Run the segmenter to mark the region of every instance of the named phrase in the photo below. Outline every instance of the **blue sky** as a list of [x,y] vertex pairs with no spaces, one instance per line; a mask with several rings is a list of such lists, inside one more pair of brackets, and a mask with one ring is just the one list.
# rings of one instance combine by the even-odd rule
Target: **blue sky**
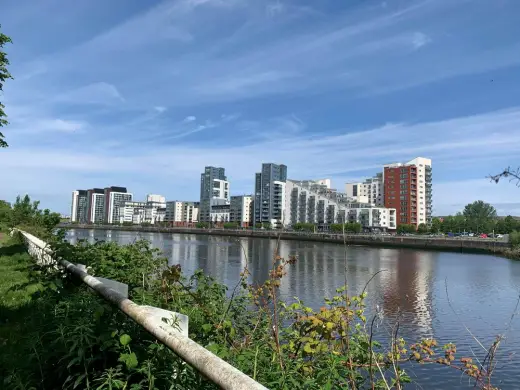
[[0,198],[11,200],[19,193],[29,193],[46,207],[68,213],[72,189],[124,185],[139,199],[147,193],[163,194],[169,199],[198,199],[200,174],[205,165],[225,166],[233,194],[253,192],[254,174],[263,162],[286,163],[289,178],[305,179],[331,177],[336,188],[343,190],[345,182],[361,179],[378,171],[382,164],[423,156],[433,159],[434,214],[454,213],[471,200],[480,199],[493,203],[501,214],[520,214],[520,189],[509,183],[493,185],[484,176],[518,164],[520,145],[520,3],[516,0],[451,0],[323,1],[189,0],[157,1],[124,0],[28,1],[2,0],[1,30],[12,37],[14,44],[7,47],[14,79],[5,85],[2,97],[11,125],[3,130],[11,147],[0,151],[1,182]]

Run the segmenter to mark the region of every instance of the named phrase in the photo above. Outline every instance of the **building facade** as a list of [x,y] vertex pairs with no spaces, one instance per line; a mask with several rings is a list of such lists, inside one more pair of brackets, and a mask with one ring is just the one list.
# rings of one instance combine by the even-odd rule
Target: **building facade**
[[199,206],[199,202],[183,201],[170,201],[166,202],[165,215],[164,221],[168,223],[173,226],[192,226],[198,222]]
[[396,210],[383,207],[376,207],[368,203],[362,203],[356,202],[345,194],[329,188],[331,186],[321,181],[305,181],[287,180],[286,187],[286,200],[284,226],[290,226],[300,223],[311,223],[317,225],[319,229],[327,230],[330,224],[352,222],[357,222],[361,224],[364,230],[392,230],[396,228]]
[[382,206],[385,204],[384,193],[383,173],[378,173],[377,175],[364,181],[365,182],[347,183],[345,186],[345,193],[351,198],[358,202],[372,204],[378,206]]
[[87,213],[87,207],[88,203],[87,196],[87,190],[77,190],[72,192],[72,199],[71,214],[70,218],[72,223],[77,223],[84,224],[88,222]]
[[240,196],[231,196],[230,203],[230,214],[229,221],[237,224],[242,227],[247,227],[251,226],[252,222],[253,208],[253,195],[242,195]]
[[226,199],[229,203],[229,183],[225,174],[225,169],[220,167],[207,166],[201,175],[200,190],[199,220],[202,222],[208,222],[212,221],[211,210],[212,207],[212,199],[220,199],[221,201],[213,202],[213,204],[218,205],[222,204],[222,199]]
[[108,224],[119,223],[120,219],[120,208],[124,202],[132,201],[133,197],[132,193],[128,193],[125,187],[112,186],[104,189],[104,199],[105,203],[104,208],[104,222]]
[[273,226],[279,226],[284,218],[285,199],[287,175],[287,166],[282,164],[263,163],[261,172],[255,174],[254,218],[255,223],[269,223]]
[[411,224],[417,226],[421,224],[431,225],[432,215],[432,164],[431,159],[418,157],[406,163],[397,163],[384,166],[384,203],[386,208],[395,208],[397,213],[397,225],[404,224]]
[[87,190],[87,223],[100,224],[104,222],[105,216],[105,197],[104,190],[100,188],[95,188]]

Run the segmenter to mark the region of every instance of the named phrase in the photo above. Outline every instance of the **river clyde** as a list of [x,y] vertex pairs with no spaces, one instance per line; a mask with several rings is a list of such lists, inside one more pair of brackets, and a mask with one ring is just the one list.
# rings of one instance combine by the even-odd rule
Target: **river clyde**
[[[466,325],[485,347],[489,347],[497,335],[505,331],[513,314],[520,290],[520,262],[487,255],[421,251],[408,249],[388,249],[354,246],[346,248],[339,244],[293,241],[280,241],[279,252],[282,257],[296,255],[298,260],[289,270],[281,285],[280,292],[288,301],[298,297],[308,305],[317,308],[323,305],[323,297],[330,297],[344,282],[346,276],[350,292],[360,292],[371,277],[379,271],[367,287],[367,317],[371,318],[377,310],[383,317],[376,330],[377,339],[388,340],[389,328],[399,318],[401,336],[410,342],[432,337],[442,343],[455,342],[460,352],[456,355],[483,358],[486,353],[465,329]],[[113,241],[124,245],[140,238],[149,240],[153,246],[159,248],[172,264],[180,264],[186,274],[200,268],[231,288],[235,286],[243,269],[247,265],[251,274],[249,282],[260,283],[267,279],[277,241],[260,238],[244,238],[185,234],[145,233],[79,229],[68,231],[69,241],[74,242],[80,239]],[[503,389],[516,389],[520,387],[519,357],[515,354],[520,351],[520,318],[515,318],[506,339],[500,347],[494,385]],[[408,386],[429,389],[468,388],[473,386],[454,369],[433,365],[420,366],[414,363],[406,368],[415,383]],[[448,286],[449,300],[445,290]]]

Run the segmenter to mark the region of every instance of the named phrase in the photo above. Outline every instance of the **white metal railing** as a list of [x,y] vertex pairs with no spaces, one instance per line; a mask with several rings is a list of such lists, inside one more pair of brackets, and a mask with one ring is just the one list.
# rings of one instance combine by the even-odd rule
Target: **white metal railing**
[[[20,233],[23,237],[29,253],[34,257],[39,264],[45,264],[49,265],[55,263],[57,267],[61,265],[69,273],[80,280],[106,300],[119,309],[193,367],[206,378],[223,389],[230,390],[266,390],[268,389],[189,338],[187,330],[188,317],[181,314],[170,312],[154,307],[139,305],[130,300],[122,293],[110,287],[107,283],[103,283],[101,278],[94,277],[85,272],[84,267],[77,265],[65,260],[56,261],[52,256],[51,251],[46,243],[38,238],[24,231],[13,229]],[[169,314],[177,318],[176,324],[181,329],[169,325],[162,320]]]

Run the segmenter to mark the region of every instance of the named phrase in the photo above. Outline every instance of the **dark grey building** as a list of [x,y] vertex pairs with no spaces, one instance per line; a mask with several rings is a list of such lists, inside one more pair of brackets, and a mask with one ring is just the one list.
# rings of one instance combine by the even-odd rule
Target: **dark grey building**
[[263,163],[261,172],[255,174],[255,178],[254,217],[255,223],[279,221],[283,220],[283,216],[285,193],[285,185],[287,178],[287,166],[282,164]]
[[203,173],[201,174],[200,191],[199,221],[204,222],[210,222],[210,201],[213,196],[213,187],[215,179],[220,180],[227,180],[225,173],[225,169],[220,167],[206,166]]

